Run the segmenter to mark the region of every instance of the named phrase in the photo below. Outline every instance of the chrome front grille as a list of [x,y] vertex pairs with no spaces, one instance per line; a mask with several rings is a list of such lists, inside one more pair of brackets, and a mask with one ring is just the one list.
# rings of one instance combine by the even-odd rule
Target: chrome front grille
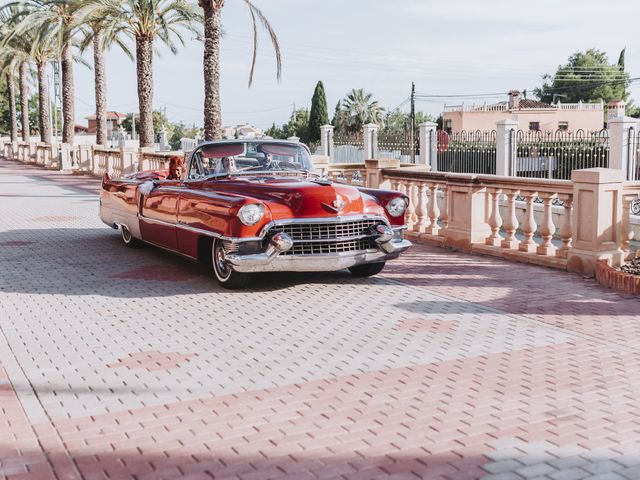
[[385,223],[380,220],[356,220],[345,222],[309,223],[297,223],[277,225],[273,227],[269,230],[268,235],[272,235],[278,232],[283,232],[290,236],[294,241],[324,240],[335,241],[348,238],[370,235],[372,227]]
[[310,223],[296,223],[276,225],[270,228],[267,234],[267,238],[279,232],[284,232],[293,239],[294,245],[292,249],[281,253],[281,255],[315,255],[361,251],[376,248],[375,237],[372,233],[372,227],[385,223],[380,220],[356,220],[344,222]]

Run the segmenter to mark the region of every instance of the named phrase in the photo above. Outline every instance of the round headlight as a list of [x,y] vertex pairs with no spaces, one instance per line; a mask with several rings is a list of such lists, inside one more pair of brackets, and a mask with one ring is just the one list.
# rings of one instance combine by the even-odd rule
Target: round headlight
[[386,206],[386,210],[391,216],[396,217],[403,215],[407,207],[407,201],[406,197],[396,197],[390,200]]
[[259,222],[262,218],[264,214],[265,210],[264,205],[260,204],[247,204],[240,208],[238,215],[243,224],[248,226],[252,226]]

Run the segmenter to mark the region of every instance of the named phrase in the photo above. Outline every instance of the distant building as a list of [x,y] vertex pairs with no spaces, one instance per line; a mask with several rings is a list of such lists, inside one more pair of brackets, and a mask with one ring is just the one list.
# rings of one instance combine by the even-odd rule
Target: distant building
[[89,134],[88,133],[88,127],[83,125],[77,124],[74,125],[74,130],[76,134],[83,135]]
[[223,138],[227,139],[242,138],[261,138],[264,134],[263,130],[257,128],[246,124],[243,125],[239,125],[235,127],[228,126],[222,127],[222,132]]
[[587,131],[601,130],[604,126],[604,116],[605,110],[604,103],[563,103],[552,104],[523,98],[520,92],[516,90],[508,92],[508,101],[482,105],[472,104],[444,105],[443,126],[448,132],[467,131],[487,131],[494,130],[498,121],[508,119],[517,120],[519,130],[545,131],[568,130],[575,131],[581,129]]
[[[107,128],[108,136],[110,136],[112,132],[117,132],[128,115],[124,113],[109,111],[111,112],[107,112]],[[90,115],[92,116],[87,117],[88,123],[88,134],[97,134],[97,124],[95,115]]]

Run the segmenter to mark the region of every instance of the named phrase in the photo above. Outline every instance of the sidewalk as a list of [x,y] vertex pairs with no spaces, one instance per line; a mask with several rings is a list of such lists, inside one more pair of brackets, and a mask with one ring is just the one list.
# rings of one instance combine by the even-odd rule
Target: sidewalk
[[15,479],[401,479],[457,480],[468,479],[640,479],[640,301],[601,288],[595,282],[560,271],[417,246],[374,279],[355,279],[346,273],[266,275],[249,291],[223,291],[204,269],[152,247],[133,251],[121,246],[119,235],[98,220],[97,179],[61,175],[0,160],[0,442],[0,478]]

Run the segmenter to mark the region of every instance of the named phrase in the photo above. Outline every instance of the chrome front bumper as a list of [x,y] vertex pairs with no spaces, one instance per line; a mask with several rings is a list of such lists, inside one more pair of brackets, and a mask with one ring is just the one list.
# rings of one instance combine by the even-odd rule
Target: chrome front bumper
[[292,244],[291,239],[285,234],[281,233],[276,235],[272,238],[265,251],[260,253],[243,255],[232,253],[226,254],[226,261],[232,266],[235,271],[248,273],[267,272],[302,272],[325,271],[336,271],[362,264],[385,262],[394,259],[413,245],[410,241],[395,236],[388,238],[381,236],[380,241],[376,241],[378,247],[362,251],[354,251],[324,254],[302,255],[279,255],[284,251],[288,250],[287,246]]

